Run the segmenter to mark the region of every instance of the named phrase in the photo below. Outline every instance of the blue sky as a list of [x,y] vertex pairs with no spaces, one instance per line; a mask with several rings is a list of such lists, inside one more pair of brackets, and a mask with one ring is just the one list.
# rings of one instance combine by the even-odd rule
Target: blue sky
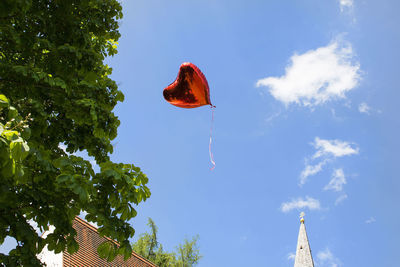
[[[293,266],[290,254],[295,252],[299,223],[299,211],[306,211],[306,224],[316,266],[397,266],[400,214],[397,205],[400,201],[399,167],[397,153],[399,149],[398,89],[399,79],[398,70],[400,39],[397,14],[400,4],[395,1],[306,0],[297,1],[125,1],[118,55],[108,61],[114,69],[113,75],[127,99],[115,109],[121,120],[113,158],[118,161],[135,162],[150,178],[151,198],[139,208],[139,215],[133,222],[138,233],[145,231],[147,217],[153,218],[159,228],[160,240],[169,251],[185,238],[200,234],[200,252],[205,256],[198,266]],[[216,105],[212,148],[217,166],[214,171],[209,171],[208,142],[211,112],[208,107],[189,110],[174,107],[163,100],[162,90],[175,79],[180,64],[186,61],[193,62],[203,71],[209,81],[212,103]]]
[[[123,1],[124,15],[120,27],[119,53],[106,61],[114,70],[112,76],[126,96],[115,110],[121,121],[112,159],[119,162],[134,163],[148,175],[152,197],[138,208],[138,215],[132,222],[138,235],[147,230],[147,218],[151,217],[159,228],[159,240],[167,250],[172,250],[185,238],[199,234],[200,252],[204,256],[198,266],[293,266],[292,255],[296,248],[300,211],[304,211],[309,240],[316,266],[398,266],[398,241],[400,237],[400,188],[398,152],[400,148],[399,92],[400,75],[398,69],[400,40],[398,12],[400,5],[399,1],[346,0],[254,1],[213,0],[185,1],[144,0],[140,1]],[[162,90],[175,79],[181,62],[195,63],[208,78],[212,103],[216,105],[212,149],[216,163],[214,171],[209,171],[208,142],[211,119],[211,108],[183,109],[172,106],[163,99]]]

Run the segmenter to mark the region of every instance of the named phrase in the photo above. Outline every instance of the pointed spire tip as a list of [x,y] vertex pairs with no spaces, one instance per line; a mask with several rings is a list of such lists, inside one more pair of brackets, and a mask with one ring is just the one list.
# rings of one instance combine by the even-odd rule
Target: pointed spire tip
[[304,223],[304,218],[305,214],[306,213],[302,212],[300,214],[300,223]]

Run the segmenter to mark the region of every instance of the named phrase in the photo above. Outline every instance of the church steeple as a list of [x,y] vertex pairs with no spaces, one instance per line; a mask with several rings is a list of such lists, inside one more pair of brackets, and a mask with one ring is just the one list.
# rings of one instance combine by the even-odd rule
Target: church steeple
[[294,267],[314,267],[313,259],[312,258],[310,246],[309,244],[305,226],[304,221],[304,213],[303,211],[300,215],[300,226],[297,245]]

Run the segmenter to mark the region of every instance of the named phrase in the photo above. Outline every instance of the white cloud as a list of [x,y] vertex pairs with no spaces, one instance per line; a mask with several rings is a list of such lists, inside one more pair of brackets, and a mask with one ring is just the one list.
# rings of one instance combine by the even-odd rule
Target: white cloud
[[326,156],[341,157],[356,154],[358,154],[358,147],[353,144],[354,147],[352,147],[351,143],[335,139],[336,140],[327,140],[321,139],[318,137],[315,138],[314,146],[317,150],[315,154],[313,156],[314,159],[322,156]]
[[373,217],[371,217],[364,222],[368,224],[376,222],[376,219]]
[[344,174],[343,169],[335,169],[333,173],[332,178],[328,184],[324,187],[324,190],[332,190],[337,192],[342,191],[343,187],[343,185],[347,183],[346,178]]
[[271,95],[276,99],[287,105],[294,103],[305,106],[313,106],[322,104],[330,100],[341,98],[345,98],[345,94],[357,86],[360,79],[360,66],[358,62],[353,62],[354,55],[351,44],[337,40],[332,42],[326,46],[311,50],[303,54],[294,54],[290,59],[291,63],[285,68],[286,74],[280,77],[269,77],[258,80],[256,84],[257,87],[268,87]]
[[301,172],[300,177],[300,185],[304,185],[306,182],[308,177],[316,174],[321,171],[323,166],[325,165],[327,161],[323,161],[315,165],[306,165],[305,169]]
[[270,123],[275,119],[281,114],[281,111],[277,112],[276,112],[266,118],[265,121],[266,123]]
[[321,261],[328,261],[333,259],[333,255],[329,249],[327,248],[323,251],[319,251],[317,255],[317,258]]
[[[353,143],[342,141],[337,139],[333,140],[327,140],[316,137],[312,144],[317,151],[310,157],[305,159],[306,164],[303,170],[300,175],[300,180],[299,185],[301,186],[305,184],[309,176],[314,175],[322,171],[323,167],[329,162],[336,158],[353,155],[359,153],[359,149],[357,145]],[[312,164],[309,163],[317,159],[321,160],[319,162]]]
[[345,9],[352,9],[354,5],[354,4],[353,0],[339,0],[340,8],[342,13]]
[[359,112],[362,113],[370,114],[370,112],[371,108],[369,107],[367,103],[364,102],[360,104],[358,108]]
[[287,259],[293,261],[295,260],[295,258],[296,254],[292,252],[290,252],[289,254],[288,252]]
[[317,258],[320,264],[317,265],[321,266],[325,266],[336,267],[340,266],[340,262],[338,258],[335,257],[332,253],[329,248],[326,248],[326,249],[317,253]]
[[307,208],[310,210],[317,210],[321,209],[319,200],[306,196],[306,198],[305,199],[301,198],[293,199],[289,202],[285,202],[281,204],[281,211],[285,213],[286,213],[294,209],[302,209]]
[[338,205],[346,199],[348,198],[348,195],[346,194],[342,194],[344,195],[341,195],[337,198],[335,202],[335,206],[336,206]]

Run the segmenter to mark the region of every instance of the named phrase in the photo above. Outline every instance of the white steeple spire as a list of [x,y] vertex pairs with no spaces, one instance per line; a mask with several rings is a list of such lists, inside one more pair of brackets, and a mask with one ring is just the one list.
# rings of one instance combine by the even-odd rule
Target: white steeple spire
[[294,267],[314,267],[313,259],[312,258],[310,246],[309,244],[305,226],[304,221],[304,216],[305,216],[304,212],[301,212],[300,217],[300,228],[298,238]]

